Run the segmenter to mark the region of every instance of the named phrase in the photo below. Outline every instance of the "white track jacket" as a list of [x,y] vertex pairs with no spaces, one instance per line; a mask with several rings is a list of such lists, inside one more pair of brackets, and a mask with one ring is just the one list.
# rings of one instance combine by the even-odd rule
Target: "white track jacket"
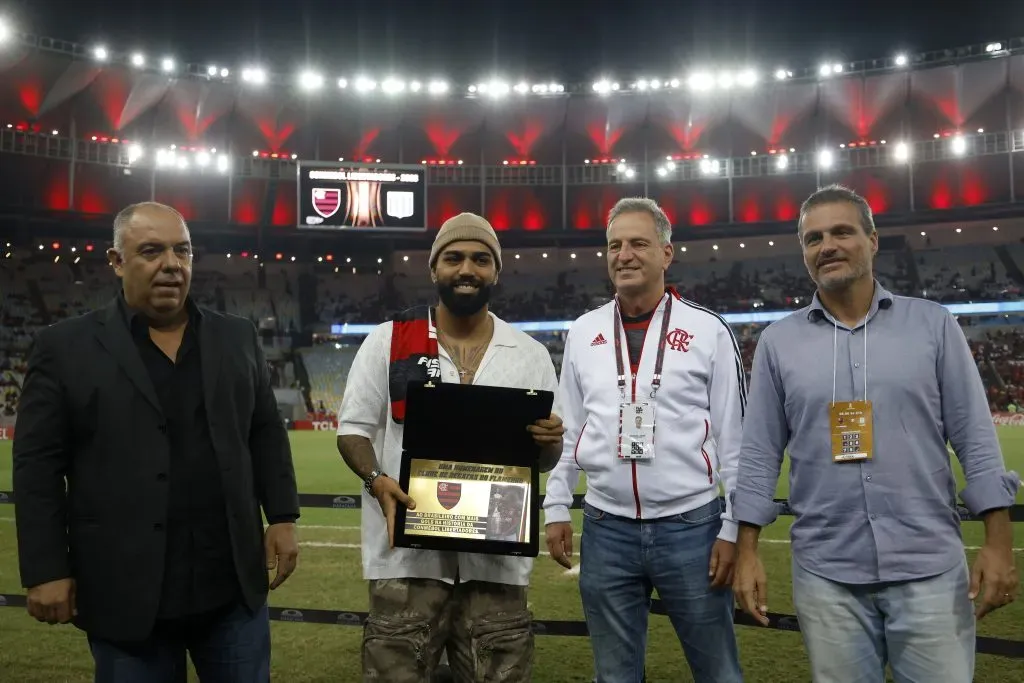
[[736,481],[747,392],[741,352],[731,329],[721,316],[671,292],[664,296],[649,324],[637,375],[631,376],[625,331],[621,330],[623,363],[626,373],[626,401],[649,401],[666,300],[673,297],[667,345],[665,350],[661,384],[656,396],[654,459],[643,461],[619,461],[618,452],[620,393],[617,383],[614,336],[615,300],[582,316],[573,323],[566,339],[559,389],[559,402],[566,431],[562,458],[547,480],[544,502],[546,524],[570,521],[569,507],[582,469],[587,479],[586,502],[610,514],[635,519],[655,519],[679,514],[707,504],[724,490],[726,504],[719,538],[735,543],[738,527],[732,517],[730,497]]

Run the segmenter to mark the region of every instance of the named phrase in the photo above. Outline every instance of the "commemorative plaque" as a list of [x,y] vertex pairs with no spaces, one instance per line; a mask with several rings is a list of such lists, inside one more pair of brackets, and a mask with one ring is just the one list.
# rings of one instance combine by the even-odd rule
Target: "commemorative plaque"
[[395,546],[400,547],[536,557],[539,549],[539,469],[537,465],[539,450],[526,426],[550,415],[553,399],[552,392],[429,382],[409,385],[406,401],[406,414],[400,484],[416,503],[415,511],[400,506],[396,515]]

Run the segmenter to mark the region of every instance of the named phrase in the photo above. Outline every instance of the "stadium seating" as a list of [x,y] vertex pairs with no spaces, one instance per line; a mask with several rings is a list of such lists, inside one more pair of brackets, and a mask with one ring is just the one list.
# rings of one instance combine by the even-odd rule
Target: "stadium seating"
[[[201,254],[193,276],[193,296],[204,305],[246,317],[259,326],[269,340],[322,330],[332,323],[376,323],[409,306],[433,301],[435,293],[421,254],[388,269],[349,272],[346,266],[325,269],[288,261],[265,264],[224,254]],[[101,253],[83,254],[73,259],[55,257],[43,250],[22,250],[0,263],[0,410],[12,405],[21,380],[19,372],[34,332],[43,325],[104,305],[116,290],[116,281]],[[916,250],[880,251],[875,264],[877,278],[892,291],[946,302],[1018,299],[1021,283],[1015,281],[1011,267],[1024,261],[1024,245],[1008,243],[1002,256],[989,244],[934,248],[926,241]],[[679,261],[670,266],[668,278],[687,297],[720,312],[791,309],[804,305],[813,290],[798,252],[772,255],[750,253],[750,257]],[[492,308],[507,320],[569,320],[608,301],[611,295],[604,259],[587,254],[567,260],[552,252],[552,258],[533,259],[528,266],[509,253]],[[322,405],[331,413],[339,404],[357,337],[304,348],[300,354],[306,375],[292,371],[287,352],[272,359],[282,364],[274,372],[280,386],[303,385],[311,411]],[[1024,385],[1024,338],[1018,329],[967,329],[995,411],[1016,405]],[[736,328],[749,370],[758,331],[756,325]],[[314,301],[300,307],[300,278],[315,276]],[[539,336],[549,348],[557,367],[561,362],[561,334]],[[299,311],[314,312],[304,320]]]

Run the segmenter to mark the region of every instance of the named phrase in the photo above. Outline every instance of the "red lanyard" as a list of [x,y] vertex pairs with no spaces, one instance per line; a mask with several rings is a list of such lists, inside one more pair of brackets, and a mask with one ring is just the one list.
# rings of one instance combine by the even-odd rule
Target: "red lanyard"
[[[653,399],[661,384],[661,378],[672,305],[672,295],[670,292],[664,308],[660,338],[659,336],[656,361],[650,397]],[[621,349],[622,343],[621,338],[623,325],[621,320],[619,308],[616,302],[614,319],[615,317],[614,341],[617,369],[617,383],[623,398],[625,393],[626,378]]]

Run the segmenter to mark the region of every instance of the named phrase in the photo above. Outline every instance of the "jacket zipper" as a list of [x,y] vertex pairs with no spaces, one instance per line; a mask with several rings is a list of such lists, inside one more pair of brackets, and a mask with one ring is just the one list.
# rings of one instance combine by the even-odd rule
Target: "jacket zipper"
[[[635,519],[642,519],[642,510],[638,484],[636,459],[631,461],[632,484],[635,506]],[[646,346],[647,332],[645,334],[637,364],[637,372],[633,372],[632,366],[630,363],[631,377],[632,375],[631,388],[632,402],[636,403],[636,386],[637,376],[639,369],[642,364],[643,353]],[[652,317],[648,324],[648,333],[650,329],[650,325],[654,322]],[[629,352],[628,341],[626,345],[627,355],[627,361]],[[625,336],[625,330],[623,324],[622,334]]]

